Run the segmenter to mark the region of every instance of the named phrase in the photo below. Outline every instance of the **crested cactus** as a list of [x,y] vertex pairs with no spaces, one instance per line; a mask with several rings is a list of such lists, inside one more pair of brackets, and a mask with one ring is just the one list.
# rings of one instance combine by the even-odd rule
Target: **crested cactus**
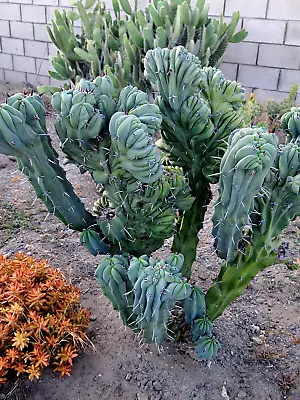
[[157,144],[167,157],[171,165],[182,167],[189,180],[193,196],[196,198],[190,210],[181,215],[178,222],[178,228],[173,245],[172,251],[184,254],[185,260],[183,267],[187,276],[191,274],[191,265],[195,259],[198,240],[197,232],[202,228],[206,207],[211,199],[210,182],[216,183],[221,159],[226,148],[226,140],[231,132],[240,126],[242,121],[241,110],[244,91],[239,84],[226,80],[220,71],[210,67],[201,69],[199,59],[185,50],[181,45],[172,50],[166,49],[157,49],[148,51],[145,65],[146,76],[158,89],[159,95],[156,100],[163,116],[161,138]]
[[[168,337],[168,322],[175,305],[184,299],[187,308],[194,312],[194,305],[196,300],[197,305],[201,302],[205,314],[205,298],[201,289],[191,286],[180,272],[184,259],[182,254],[171,254],[165,259],[157,260],[145,255],[138,258],[134,257],[128,258],[126,254],[122,256],[106,257],[100,264],[96,271],[96,278],[100,284],[103,292],[111,301],[115,310],[119,312],[124,324],[128,326],[136,333],[141,332],[146,342],[154,342],[157,346],[161,346],[163,341]],[[207,316],[191,320],[192,326],[191,330],[196,352],[199,359],[210,359],[215,356],[220,346],[211,333],[212,325]],[[187,316],[191,313],[187,312]]]
[[282,117],[281,120],[282,127],[285,132],[286,132],[288,139],[288,141],[298,141],[299,143],[300,133],[300,107],[293,107],[290,112],[285,113]]
[[[279,244],[279,235],[293,219],[300,215],[300,148],[296,138],[288,138],[288,144],[276,146],[276,153],[273,161],[267,172],[263,172],[263,183],[256,186],[256,190],[248,190],[247,204],[251,204],[248,209],[241,225],[235,225],[235,214],[230,216],[227,202],[222,202],[223,189],[219,188],[220,200],[217,204],[213,221],[214,225],[213,232],[216,238],[215,245],[218,251],[220,240],[227,240],[225,236],[234,231],[237,232],[234,243],[230,244],[231,251],[223,255],[226,260],[215,282],[208,291],[206,295],[207,313],[211,321],[217,318],[231,302],[239,296],[258,272],[271,265],[278,263],[277,251]],[[234,143],[240,143],[241,132],[248,133],[250,140],[253,135],[265,136],[269,134],[269,143],[273,143],[261,158],[261,166],[268,162],[274,149],[274,136],[257,129],[246,129],[233,133],[231,144],[226,152],[234,151]],[[254,172],[251,181],[258,178],[257,171],[253,163],[249,168]],[[227,180],[225,164],[221,168],[221,176],[224,175],[223,182]],[[241,188],[251,185],[246,180]],[[219,239],[220,228],[222,233]],[[232,187],[233,192],[236,187]],[[219,217],[227,215],[221,219]]]
[[[191,288],[179,271],[183,261],[182,255],[171,255],[165,260],[156,260],[150,257],[144,256],[137,258],[133,257],[128,265],[127,259],[120,263],[120,256],[110,257],[103,260],[96,271],[96,277],[100,284],[104,292],[112,301],[114,308],[119,311],[124,323],[130,326],[135,331],[142,331],[144,337],[147,342],[154,342],[159,346],[167,336],[167,326],[169,317],[175,303],[188,297],[191,292]],[[124,316],[124,309],[127,314]]]
[[[50,58],[54,71],[48,71],[52,77],[59,80],[71,80],[74,84],[76,75],[86,79],[92,79],[104,72],[109,74],[114,81],[115,86],[121,88],[129,84],[136,86],[143,90],[151,91],[151,85],[145,77],[143,60],[147,51],[159,47],[167,47],[171,49],[175,46],[181,45],[199,58],[202,66],[218,66],[229,43],[238,43],[245,39],[247,32],[243,29],[235,33],[240,16],[238,12],[233,13],[232,19],[228,25],[224,22],[222,13],[219,20],[208,18],[209,5],[203,0],[198,0],[194,8],[189,0],[173,0],[169,3],[163,0],[148,4],[144,12],[140,10],[133,10],[127,1],[115,0],[113,4],[114,13],[113,17],[98,1],[87,1],[84,5],[82,1],[75,2],[76,11],[55,11],[55,17],[52,21],[52,27],[46,27],[51,40],[58,50],[57,55]],[[73,24],[74,20],[81,20],[81,34],[75,34]]]
[[[92,213],[86,210],[67,179],[46,130],[45,109],[41,97],[31,94],[18,94],[8,98],[7,103],[0,106],[0,152],[17,157],[19,167],[32,183],[37,195],[51,212],[69,227],[80,232],[80,241],[93,255],[108,254],[99,265],[96,275],[103,292],[110,300],[125,324],[149,342],[155,342],[159,347],[168,335],[168,326],[175,306],[182,305],[197,355],[201,359],[212,359],[216,354],[220,345],[212,333],[212,322],[222,314],[225,308],[239,296],[259,271],[278,262],[277,251],[282,230],[295,218],[300,215],[300,180],[299,109],[294,108],[282,117],[282,125],[287,135],[286,145],[278,145],[277,136],[257,128],[241,128],[243,91],[238,83],[226,80],[220,71],[212,67],[201,68],[201,60],[181,46],[173,48],[158,48],[148,51],[145,58],[145,76],[158,92],[154,102],[150,102],[147,94],[130,85],[117,92],[109,75],[98,77],[91,82],[80,78],[73,87],[59,90],[52,97],[52,104],[57,114],[55,125],[61,148],[70,162],[78,166],[81,173],[89,173],[99,189]],[[211,183],[219,183],[219,195],[215,205],[213,224],[214,245],[217,253],[224,263],[214,283],[205,294],[200,288],[189,283],[198,242],[198,234],[202,227],[206,210],[211,198]],[[158,261],[150,255],[162,246],[165,239],[173,237],[172,254]],[[160,129],[160,138],[154,143],[154,137]]]

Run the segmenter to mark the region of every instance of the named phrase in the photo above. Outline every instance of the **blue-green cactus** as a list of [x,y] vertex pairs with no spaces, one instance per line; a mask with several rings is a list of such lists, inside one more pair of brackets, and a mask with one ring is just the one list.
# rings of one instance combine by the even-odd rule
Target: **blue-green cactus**
[[288,142],[292,140],[299,140],[300,134],[300,107],[293,107],[290,112],[285,113],[281,118],[281,122],[283,130],[287,133],[287,136]]
[[254,199],[258,194],[265,178],[269,172],[277,153],[277,147],[278,139],[276,135],[272,135],[262,129],[245,128],[233,133],[229,140],[229,147],[222,159],[221,166],[221,172],[219,186],[219,195],[215,208],[215,212],[213,218],[213,235],[215,238],[215,246],[219,256],[227,261],[232,260],[235,256],[238,249],[238,244],[242,236],[242,229],[247,224],[250,212],[252,211]]
[[[239,219],[240,223],[238,233],[235,238],[234,251],[227,257],[228,253],[223,254],[227,261],[223,266],[215,282],[208,291],[206,295],[207,313],[211,321],[217,318],[231,302],[239,296],[258,272],[271,265],[278,263],[277,251],[279,244],[279,235],[293,219],[300,215],[300,148],[295,138],[289,138],[289,142],[286,146],[281,145],[276,148],[276,155],[264,178],[262,183],[253,196],[253,192],[248,192],[248,205],[251,201],[247,218]],[[215,243],[217,250],[220,245],[220,240],[226,241],[230,231],[234,228],[228,214],[222,221],[222,229],[219,223],[220,215],[226,215],[229,205],[218,201],[213,219],[214,223],[214,233],[221,234]],[[233,151],[235,144],[241,143],[238,130],[233,136],[228,152]],[[248,135],[255,133],[257,129],[249,130],[241,130]],[[225,167],[222,161],[221,176]],[[267,140],[273,140],[270,134]],[[237,134],[237,141],[233,139]],[[228,247],[233,250],[230,243]],[[226,184],[226,176],[223,183]],[[222,188],[219,194],[222,195]]]
[[[300,213],[300,154],[298,124],[298,108],[283,116],[283,126],[287,134],[286,145],[278,145],[276,136],[257,128],[238,129],[241,122],[242,88],[237,83],[226,80],[219,71],[212,67],[201,69],[198,58],[179,46],[171,50],[158,48],[147,53],[145,67],[148,78],[159,92],[153,104],[147,95],[130,85],[117,94],[109,76],[98,77],[92,82],[80,79],[74,87],[56,92],[51,99],[57,114],[55,127],[61,142],[61,148],[71,162],[77,165],[82,173],[89,173],[97,186],[98,194],[92,213],[86,210],[74,191],[58,161],[58,157],[47,134],[43,101],[39,96],[20,94],[11,97],[0,108],[0,152],[17,157],[19,168],[29,179],[46,207],[71,228],[81,232],[80,242],[93,254],[111,254],[100,264],[96,274],[104,293],[120,313],[123,322],[137,332],[142,332],[145,339],[160,346],[167,335],[167,326],[175,305],[182,305],[198,357],[202,359],[211,359],[216,353],[220,345],[212,335],[212,323],[243,291],[259,271],[277,262],[277,252],[280,232]],[[199,231],[202,227],[207,206],[212,197],[210,184],[219,182],[219,190],[213,218],[214,244],[218,255],[225,261],[215,281],[206,293],[188,282],[196,255]],[[163,260],[152,259],[151,254],[162,246],[167,238],[174,236],[171,255]],[[155,144],[154,139],[160,129],[161,137]]]
[[[75,83],[77,75],[86,79],[92,79],[105,72],[111,76],[116,86],[120,88],[132,84],[146,91],[152,91],[150,82],[145,78],[143,60],[147,51],[158,47],[171,49],[177,45],[185,46],[189,52],[199,57],[202,66],[215,66],[220,64],[224,53],[229,43],[241,42],[247,36],[247,32],[243,29],[235,33],[240,17],[238,12],[234,13],[229,24],[225,23],[222,13],[219,20],[209,18],[209,5],[203,0],[198,0],[193,6],[189,0],[156,1],[148,4],[145,11],[132,9],[128,1],[115,0],[113,4],[113,17],[110,11],[97,1],[87,5],[79,1],[74,4],[76,11],[55,11],[51,27],[47,27],[49,38],[58,50],[57,55],[49,57],[54,71],[48,73],[54,78],[60,80],[70,80]],[[76,35],[73,24],[73,20],[81,20],[82,32]]]
[[157,87],[159,94],[156,101],[163,115],[161,139],[157,141],[157,145],[166,155],[169,162],[173,165],[182,167],[189,180],[192,192],[195,200],[190,210],[184,213],[180,218],[172,249],[175,252],[183,253],[185,257],[183,271],[188,277],[191,272],[191,266],[196,256],[196,249],[198,242],[197,234],[202,227],[207,204],[211,199],[210,182],[216,183],[219,176],[218,172],[221,158],[224,154],[228,137],[232,131],[240,126],[242,119],[241,110],[244,91],[239,84],[226,80],[220,71],[210,67],[201,69],[199,59],[187,51],[181,45],[171,50],[158,48],[147,52],[145,66],[145,76]]
[[183,256],[173,254],[164,260],[157,260],[144,255],[139,258],[132,257],[128,266],[128,261],[121,256],[108,257],[101,262],[96,272],[96,277],[100,284],[104,293],[112,302],[115,309],[119,311],[124,323],[132,328],[135,332],[142,331],[144,338],[147,342],[153,342],[159,347],[167,336],[167,329],[168,321],[175,304],[191,295],[191,287],[182,276],[179,271],[183,263]]

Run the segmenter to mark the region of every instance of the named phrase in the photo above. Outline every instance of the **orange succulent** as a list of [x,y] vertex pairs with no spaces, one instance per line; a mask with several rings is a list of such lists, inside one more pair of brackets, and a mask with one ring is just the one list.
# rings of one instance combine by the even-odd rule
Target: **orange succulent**
[[55,268],[50,268],[46,260],[37,261],[26,255],[19,253],[12,260],[0,254],[0,383],[5,383],[7,373],[12,370],[18,375],[26,373],[30,379],[38,379],[41,375],[43,368],[49,365],[53,366],[55,371],[59,372],[61,376],[70,375],[73,359],[77,357],[81,346],[85,340],[90,315],[88,310],[80,308],[79,299],[80,292],[78,288],[69,284],[64,278],[62,273]]
[[12,340],[12,346],[14,346],[19,349],[22,350],[26,347],[28,346],[29,340],[28,336],[27,336],[26,332],[16,332],[14,333],[14,337]]

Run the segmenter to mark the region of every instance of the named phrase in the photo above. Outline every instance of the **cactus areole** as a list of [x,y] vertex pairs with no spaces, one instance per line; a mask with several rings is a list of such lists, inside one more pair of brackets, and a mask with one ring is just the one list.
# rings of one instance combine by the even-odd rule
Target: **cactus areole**
[[[154,102],[150,102],[147,94],[132,86],[126,86],[116,95],[112,79],[106,74],[91,81],[79,79],[74,87],[57,91],[52,97],[52,105],[57,114],[55,125],[61,148],[70,162],[78,166],[81,172],[90,174],[98,188],[93,210],[88,211],[75,193],[61,166],[46,129],[45,108],[40,96],[32,94],[17,94],[8,98],[7,103],[0,106],[0,152],[17,158],[19,168],[31,183],[37,195],[51,212],[69,227],[80,232],[80,241],[93,255],[107,254],[96,271],[96,277],[104,293],[119,312],[123,322],[137,333],[141,333],[147,342],[155,342],[159,347],[168,336],[168,324],[176,304],[181,304],[195,344],[195,351],[200,359],[210,359],[216,355],[220,345],[212,334],[212,323],[243,291],[259,271],[278,262],[277,255],[280,233],[300,212],[300,113],[298,108],[294,108],[282,117],[282,126],[286,133],[286,145],[278,144],[277,136],[259,128],[240,128],[242,120],[241,110],[244,91],[238,83],[226,80],[220,71],[213,67],[202,67],[198,58],[181,46],[172,48],[158,48],[148,51],[145,58],[145,76],[158,94]],[[198,234],[203,226],[205,211],[212,197],[210,186],[218,182],[218,195],[214,209],[212,234],[217,255],[224,261],[220,271],[212,286],[205,293],[198,287],[189,283],[198,242]],[[155,259],[151,254],[161,247],[166,239],[173,237],[172,253],[164,259]],[[159,130],[161,138],[154,143],[154,136]]]

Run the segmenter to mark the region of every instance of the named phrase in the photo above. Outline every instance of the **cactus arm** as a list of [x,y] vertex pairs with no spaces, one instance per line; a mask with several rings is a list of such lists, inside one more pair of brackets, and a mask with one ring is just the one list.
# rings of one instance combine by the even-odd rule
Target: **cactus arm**
[[223,265],[219,274],[212,286],[210,287],[205,296],[207,309],[207,315],[212,322],[221,315],[224,311],[235,299],[241,295],[250,282],[258,273],[266,268],[279,262],[277,256],[277,245],[279,244],[273,241],[272,246],[260,246],[264,238],[258,238],[257,243],[253,242],[245,251],[246,256],[240,253],[237,260]]
[[263,130],[247,128],[234,132],[229,141],[230,145],[221,162],[219,193],[213,218],[213,234],[215,238],[215,245],[218,255],[228,261],[233,257],[238,247],[238,243],[242,236],[242,231],[243,227],[247,222],[247,217],[253,206],[254,199],[258,194],[265,178],[267,175],[274,161],[277,154],[277,136],[271,135]]
[[[249,222],[251,229],[244,233],[238,244],[238,250],[235,256],[227,261],[222,267],[218,277],[206,295],[206,301],[209,319],[212,321],[222,314],[226,307],[239,296],[258,272],[269,266],[280,263],[277,254],[280,233],[285,229],[289,222],[300,215],[300,149],[295,140],[284,146],[280,146],[277,155],[269,172],[265,178],[260,192],[255,196],[253,204],[253,211],[250,215]],[[241,138],[239,132],[250,133],[250,131],[240,130],[231,137],[232,141],[229,151],[233,149],[232,143],[240,143]],[[229,209],[224,203],[224,209]],[[228,224],[223,220],[223,225]],[[215,215],[219,213],[217,209]]]
[[[84,206],[73,190],[72,186],[66,178],[65,172],[60,166],[58,160],[58,156],[52,147],[50,139],[40,126],[36,133],[32,127],[26,123],[24,115],[13,106],[9,105],[1,105],[0,110],[1,115],[0,126],[0,143],[6,144],[3,148],[0,144],[0,150],[6,154],[16,156],[19,161],[19,168],[26,174],[33,185],[37,195],[45,204],[49,211],[55,215],[64,223],[74,229],[80,231],[96,222],[95,218],[85,210]],[[29,107],[30,100],[23,98],[22,103]],[[35,108],[27,108],[31,112],[35,112]],[[20,102],[18,101],[14,104],[16,108]],[[8,152],[8,146],[12,149]],[[34,122],[34,113],[32,118]]]

